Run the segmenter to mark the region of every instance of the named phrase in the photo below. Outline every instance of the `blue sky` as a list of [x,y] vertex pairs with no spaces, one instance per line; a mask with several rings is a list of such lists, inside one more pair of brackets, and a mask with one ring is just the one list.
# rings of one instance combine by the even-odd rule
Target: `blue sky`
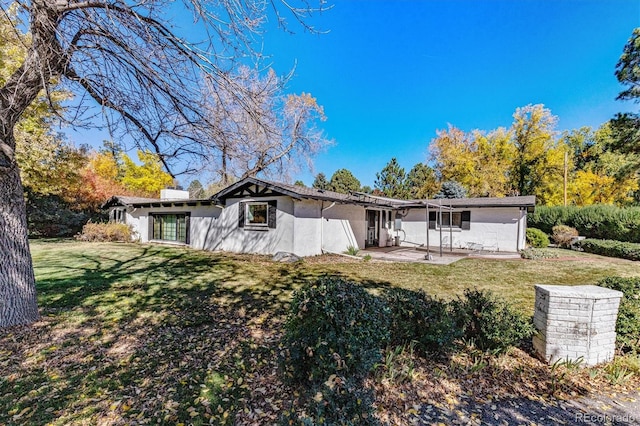
[[[541,102],[559,118],[558,130],[600,125],[618,112],[637,109],[635,104],[614,101],[621,88],[613,75],[615,65],[633,29],[640,25],[640,0],[476,1],[363,1],[336,1],[333,9],[312,21],[315,25],[330,32],[320,35],[298,31],[294,36],[271,28],[265,35],[264,50],[271,55],[272,66],[280,73],[288,72],[296,63],[295,75],[289,86],[289,92],[309,92],[323,105],[328,119],[321,125],[335,144],[315,160],[315,173],[322,172],[329,177],[338,168],[348,168],[365,185],[373,186],[375,176],[394,155],[407,171],[416,163],[427,161],[429,141],[450,123],[466,131],[477,129],[489,130],[510,125],[515,108]],[[77,143],[87,142],[88,134],[69,133],[70,138]],[[306,171],[295,177],[310,185],[314,176]]]

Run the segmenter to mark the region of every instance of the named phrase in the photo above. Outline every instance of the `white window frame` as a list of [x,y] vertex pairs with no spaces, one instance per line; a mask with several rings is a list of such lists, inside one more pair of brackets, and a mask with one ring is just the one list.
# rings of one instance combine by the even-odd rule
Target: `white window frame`
[[440,221],[440,214],[436,212],[436,229],[441,229],[439,228],[445,229],[462,230],[462,211],[458,212],[456,211],[452,212],[446,211],[442,211],[442,221],[446,220],[449,220],[449,216],[451,213],[453,220],[455,216],[455,215],[459,215],[459,224],[455,224],[456,221],[454,219],[454,225],[448,224],[442,224]]

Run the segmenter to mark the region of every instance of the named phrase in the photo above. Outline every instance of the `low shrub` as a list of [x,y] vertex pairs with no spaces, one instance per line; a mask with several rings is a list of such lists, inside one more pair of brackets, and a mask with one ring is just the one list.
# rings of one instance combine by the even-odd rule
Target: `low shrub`
[[629,352],[640,353],[640,277],[627,278],[617,277],[607,277],[598,282],[597,285],[615,290],[621,291],[623,294],[620,304],[616,326],[616,346],[622,352]]
[[550,242],[548,236],[544,232],[539,229],[535,228],[527,228],[526,233],[526,241],[529,246],[536,248],[544,248],[548,246]]
[[428,353],[445,352],[451,349],[453,341],[460,336],[452,318],[448,303],[429,297],[424,292],[397,288],[392,288],[384,291],[383,296],[391,310],[390,339],[390,344],[394,346],[399,345],[407,345],[412,342],[416,342],[415,349],[422,354]]
[[310,393],[311,397],[303,415],[299,415],[294,412],[285,413],[280,420],[280,424],[287,425],[340,425],[349,426],[353,425],[374,426],[381,424],[375,413],[373,405],[374,399],[373,392],[354,380],[340,376],[332,375],[325,382],[313,387]]
[[122,223],[95,223],[89,222],[83,226],[81,233],[76,236],[76,239],[81,241],[100,242],[116,242],[120,241],[125,242],[130,242],[132,239],[132,230],[130,226]]
[[463,297],[452,302],[455,321],[462,333],[463,338],[483,351],[490,351],[496,353],[504,353],[510,348],[519,344],[524,340],[532,337],[534,333],[534,328],[531,320],[518,312],[507,302],[495,296],[492,292],[474,289],[466,289]]
[[604,240],[586,239],[574,243],[574,246],[588,253],[598,254],[604,256],[621,258],[631,260],[640,260],[640,244],[636,243],[623,242],[611,240]]
[[528,249],[521,250],[520,254],[523,259],[534,260],[557,258],[559,257],[557,249],[537,248],[526,248]]
[[570,248],[571,244],[576,238],[579,234],[577,230],[569,226],[560,224],[553,227],[552,230],[552,238],[556,244],[560,247],[565,248]]
[[357,256],[360,250],[357,246],[349,245],[344,253],[352,256]]
[[389,308],[383,300],[370,294],[360,286],[334,277],[323,277],[314,283],[306,285],[294,293],[292,304],[285,326],[285,333],[281,342],[281,354],[280,365],[285,375],[285,380],[301,383],[307,382],[322,383],[333,374],[349,377],[362,377],[381,359],[381,350],[389,338]]

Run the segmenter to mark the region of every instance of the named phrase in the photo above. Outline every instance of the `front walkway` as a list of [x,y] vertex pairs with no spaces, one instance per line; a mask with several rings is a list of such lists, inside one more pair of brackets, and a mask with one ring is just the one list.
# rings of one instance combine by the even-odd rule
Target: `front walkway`
[[417,248],[413,247],[393,246],[395,247],[369,247],[359,253],[361,256],[370,255],[372,259],[385,261],[402,262],[409,262],[433,264],[447,265],[467,257],[476,257],[498,259],[519,259],[520,255],[517,253],[497,252],[493,253],[454,248],[452,252],[447,248],[443,249],[441,257],[439,247],[432,247],[430,251],[431,259],[427,259],[427,252],[426,248],[420,247]]

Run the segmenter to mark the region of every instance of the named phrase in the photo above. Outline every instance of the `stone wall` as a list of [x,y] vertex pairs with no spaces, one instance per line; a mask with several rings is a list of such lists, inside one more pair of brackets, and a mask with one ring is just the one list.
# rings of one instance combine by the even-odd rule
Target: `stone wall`
[[534,324],[538,332],[533,341],[534,349],[549,362],[554,362],[558,359],[578,360],[582,356],[584,365],[594,365],[611,360],[614,356],[616,335],[615,330],[618,309],[622,292],[591,285],[577,286],[536,285]]

